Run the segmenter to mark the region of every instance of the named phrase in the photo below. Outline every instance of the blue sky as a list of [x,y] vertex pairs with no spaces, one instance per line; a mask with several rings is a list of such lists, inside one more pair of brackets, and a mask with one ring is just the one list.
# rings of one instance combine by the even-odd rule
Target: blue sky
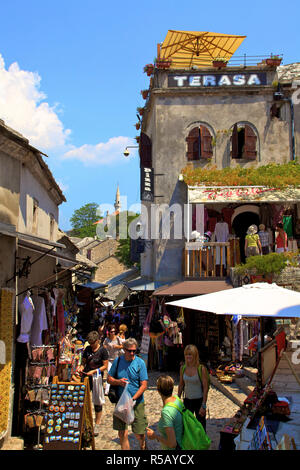
[[289,0],[287,10],[281,0],[271,0],[242,2],[219,0],[208,3],[192,0],[185,2],[179,0],[142,2],[133,0],[108,2],[97,0],[80,1],[76,0],[12,0],[1,3],[0,54],[0,118],[27,137],[31,144],[47,154],[46,161],[68,200],[60,206],[60,226],[64,231],[71,228],[69,220],[75,210],[90,202],[113,204],[118,183],[122,197],[127,196],[128,208],[139,203],[139,163],[135,148],[128,159],[123,156],[125,145],[136,145],[134,138],[138,132],[133,125],[137,122],[136,108],[145,104],[139,91],[148,87],[149,79],[143,72],[143,65],[154,61],[158,43],[163,41],[169,29],[217,32],[247,36],[235,55],[283,54],[283,65],[300,61],[299,19],[300,5],[299,0]]

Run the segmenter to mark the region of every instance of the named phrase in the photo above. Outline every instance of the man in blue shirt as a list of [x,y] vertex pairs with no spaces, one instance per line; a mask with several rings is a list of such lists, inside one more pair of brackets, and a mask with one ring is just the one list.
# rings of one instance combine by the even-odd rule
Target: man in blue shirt
[[[107,380],[110,385],[118,386],[118,396],[120,397],[126,384],[129,383],[127,390],[135,402],[134,409],[135,418],[132,424],[132,429],[140,445],[141,450],[146,449],[145,434],[148,422],[145,415],[144,402],[144,393],[147,388],[148,375],[145,363],[142,359],[136,356],[137,346],[137,341],[133,338],[128,338],[123,344],[124,355],[114,360],[109,372]],[[130,450],[130,446],[128,438],[128,425],[117,417],[113,415],[113,429],[118,431],[120,441],[122,450]]]

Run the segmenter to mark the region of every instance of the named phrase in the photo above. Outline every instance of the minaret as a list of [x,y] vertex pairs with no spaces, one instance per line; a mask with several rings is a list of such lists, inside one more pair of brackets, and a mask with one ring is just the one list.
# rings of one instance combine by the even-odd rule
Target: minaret
[[120,197],[119,184],[117,187],[116,197],[114,207],[115,207],[115,211],[119,213],[121,209]]

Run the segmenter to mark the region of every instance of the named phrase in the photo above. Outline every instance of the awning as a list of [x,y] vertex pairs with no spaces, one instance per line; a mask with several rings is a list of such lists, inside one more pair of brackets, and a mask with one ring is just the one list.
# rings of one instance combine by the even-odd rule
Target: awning
[[217,58],[223,58],[229,60],[233,54],[241,44],[246,37],[237,35],[208,32],[201,32],[185,31],[169,30],[163,43],[160,47],[160,59],[172,59],[171,68],[189,68],[192,66],[203,67],[212,66],[212,61]]
[[226,280],[201,280],[197,281],[187,281],[177,282],[171,285],[160,288],[153,292],[153,296],[191,296],[211,293],[233,288],[232,284]]
[[126,282],[127,287],[131,289],[133,291],[154,291],[154,290],[159,288],[160,287],[165,286],[170,284],[170,282],[156,281],[151,280],[140,277],[136,279],[128,282]]
[[99,292],[107,287],[107,284],[100,283],[91,281],[84,284],[78,284],[77,287],[86,288],[88,288],[92,290],[96,293]]
[[48,249],[39,245],[33,244],[23,240],[19,240],[18,245],[19,247],[27,249],[31,251],[47,255],[48,256],[70,262],[72,266],[74,266],[78,264],[82,264],[81,262],[76,259],[69,258],[63,255],[58,254],[56,251],[51,251],[50,253]]
[[10,224],[0,223],[0,234],[1,234],[14,237],[24,241],[31,241],[49,246],[62,248],[66,248],[64,244],[52,241],[32,235],[22,233],[15,230],[15,226]]
[[222,202],[225,203],[238,202],[240,203],[259,202],[263,203],[268,202],[272,203],[279,202],[299,202],[300,198],[300,188],[288,188],[284,190],[280,190],[261,186],[235,186],[231,187],[209,186],[188,186],[188,199],[189,203],[218,203]]

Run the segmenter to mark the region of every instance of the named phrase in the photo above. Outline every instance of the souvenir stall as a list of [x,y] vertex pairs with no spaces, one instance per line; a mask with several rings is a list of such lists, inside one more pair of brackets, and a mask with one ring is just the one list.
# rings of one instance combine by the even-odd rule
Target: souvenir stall
[[[300,247],[300,207],[297,194],[272,191],[262,187],[229,187],[225,189],[220,187],[188,186],[188,203],[191,207],[192,221],[192,232],[207,237],[207,256],[202,257],[201,262],[202,266],[194,265],[193,260],[195,256],[194,252],[189,253],[190,260],[186,275],[191,276],[196,270],[196,276],[206,271],[209,276],[221,276],[225,273],[229,274],[226,268],[245,261],[244,243],[247,230],[250,225],[254,224],[258,227],[262,223],[269,235],[269,240],[271,247],[271,251],[276,251],[276,225],[281,222],[288,238],[288,251],[296,252]],[[195,240],[191,237],[187,239],[186,252],[193,250],[191,243]],[[226,244],[221,247],[215,243]]]
[[[282,422],[292,421],[290,430],[298,423],[299,397],[299,391],[300,379],[286,354],[287,344],[284,328],[277,325],[276,320],[284,318],[299,318],[300,293],[292,290],[283,288],[275,284],[257,283],[226,291],[222,291],[173,302],[169,304],[181,307],[213,311],[218,316],[233,316],[235,323],[236,332],[235,353],[240,359],[243,348],[243,326],[251,323],[253,328],[259,328],[259,334],[247,341],[248,349],[254,350],[257,368],[256,387],[246,398],[242,407],[220,432],[220,450],[232,450],[236,448],[244,450],[256,450],[275,449],[282,437],[282,430],[289,427],[282,427]],[[277,390],[274,384],[274,377],[277,373],[283,357],[287,358],[290,370],[286,370],[277,382]],[[295,384],[290,390],[286,387],[291,375],[295,375],[297,394],[295,396]],[[224,371],[219,370],[220,377],[226,373],[230,376],[233,371],[225,367]],[[300,428],[297,428],[297,439],[300,444]],[[237,363],[233,373],[238,374]],[[284,394],[293,394],[290,398]]]
[[48,279],[41,285],[22,291],[17,295],[19,320],[16,338],[16,357],[14,419],[15,432],[23,437],[25,448],[38,449],[42,447],[44,438],[51,394],[51,388],[54,380],[71,381],[73,375],[81,362],[81,356],[83,349],[82,338],[78,336],[77,325],[79,311],[71,282],[63,284]]
[[150,370],[175,370],[183,357],[183,331],[185,327],[183,312],[168,313],[165,303],[165,299],[158,299],[153,297],[146,317],[143,326],[143,334],[141,344],[141,356],[146,362]]

